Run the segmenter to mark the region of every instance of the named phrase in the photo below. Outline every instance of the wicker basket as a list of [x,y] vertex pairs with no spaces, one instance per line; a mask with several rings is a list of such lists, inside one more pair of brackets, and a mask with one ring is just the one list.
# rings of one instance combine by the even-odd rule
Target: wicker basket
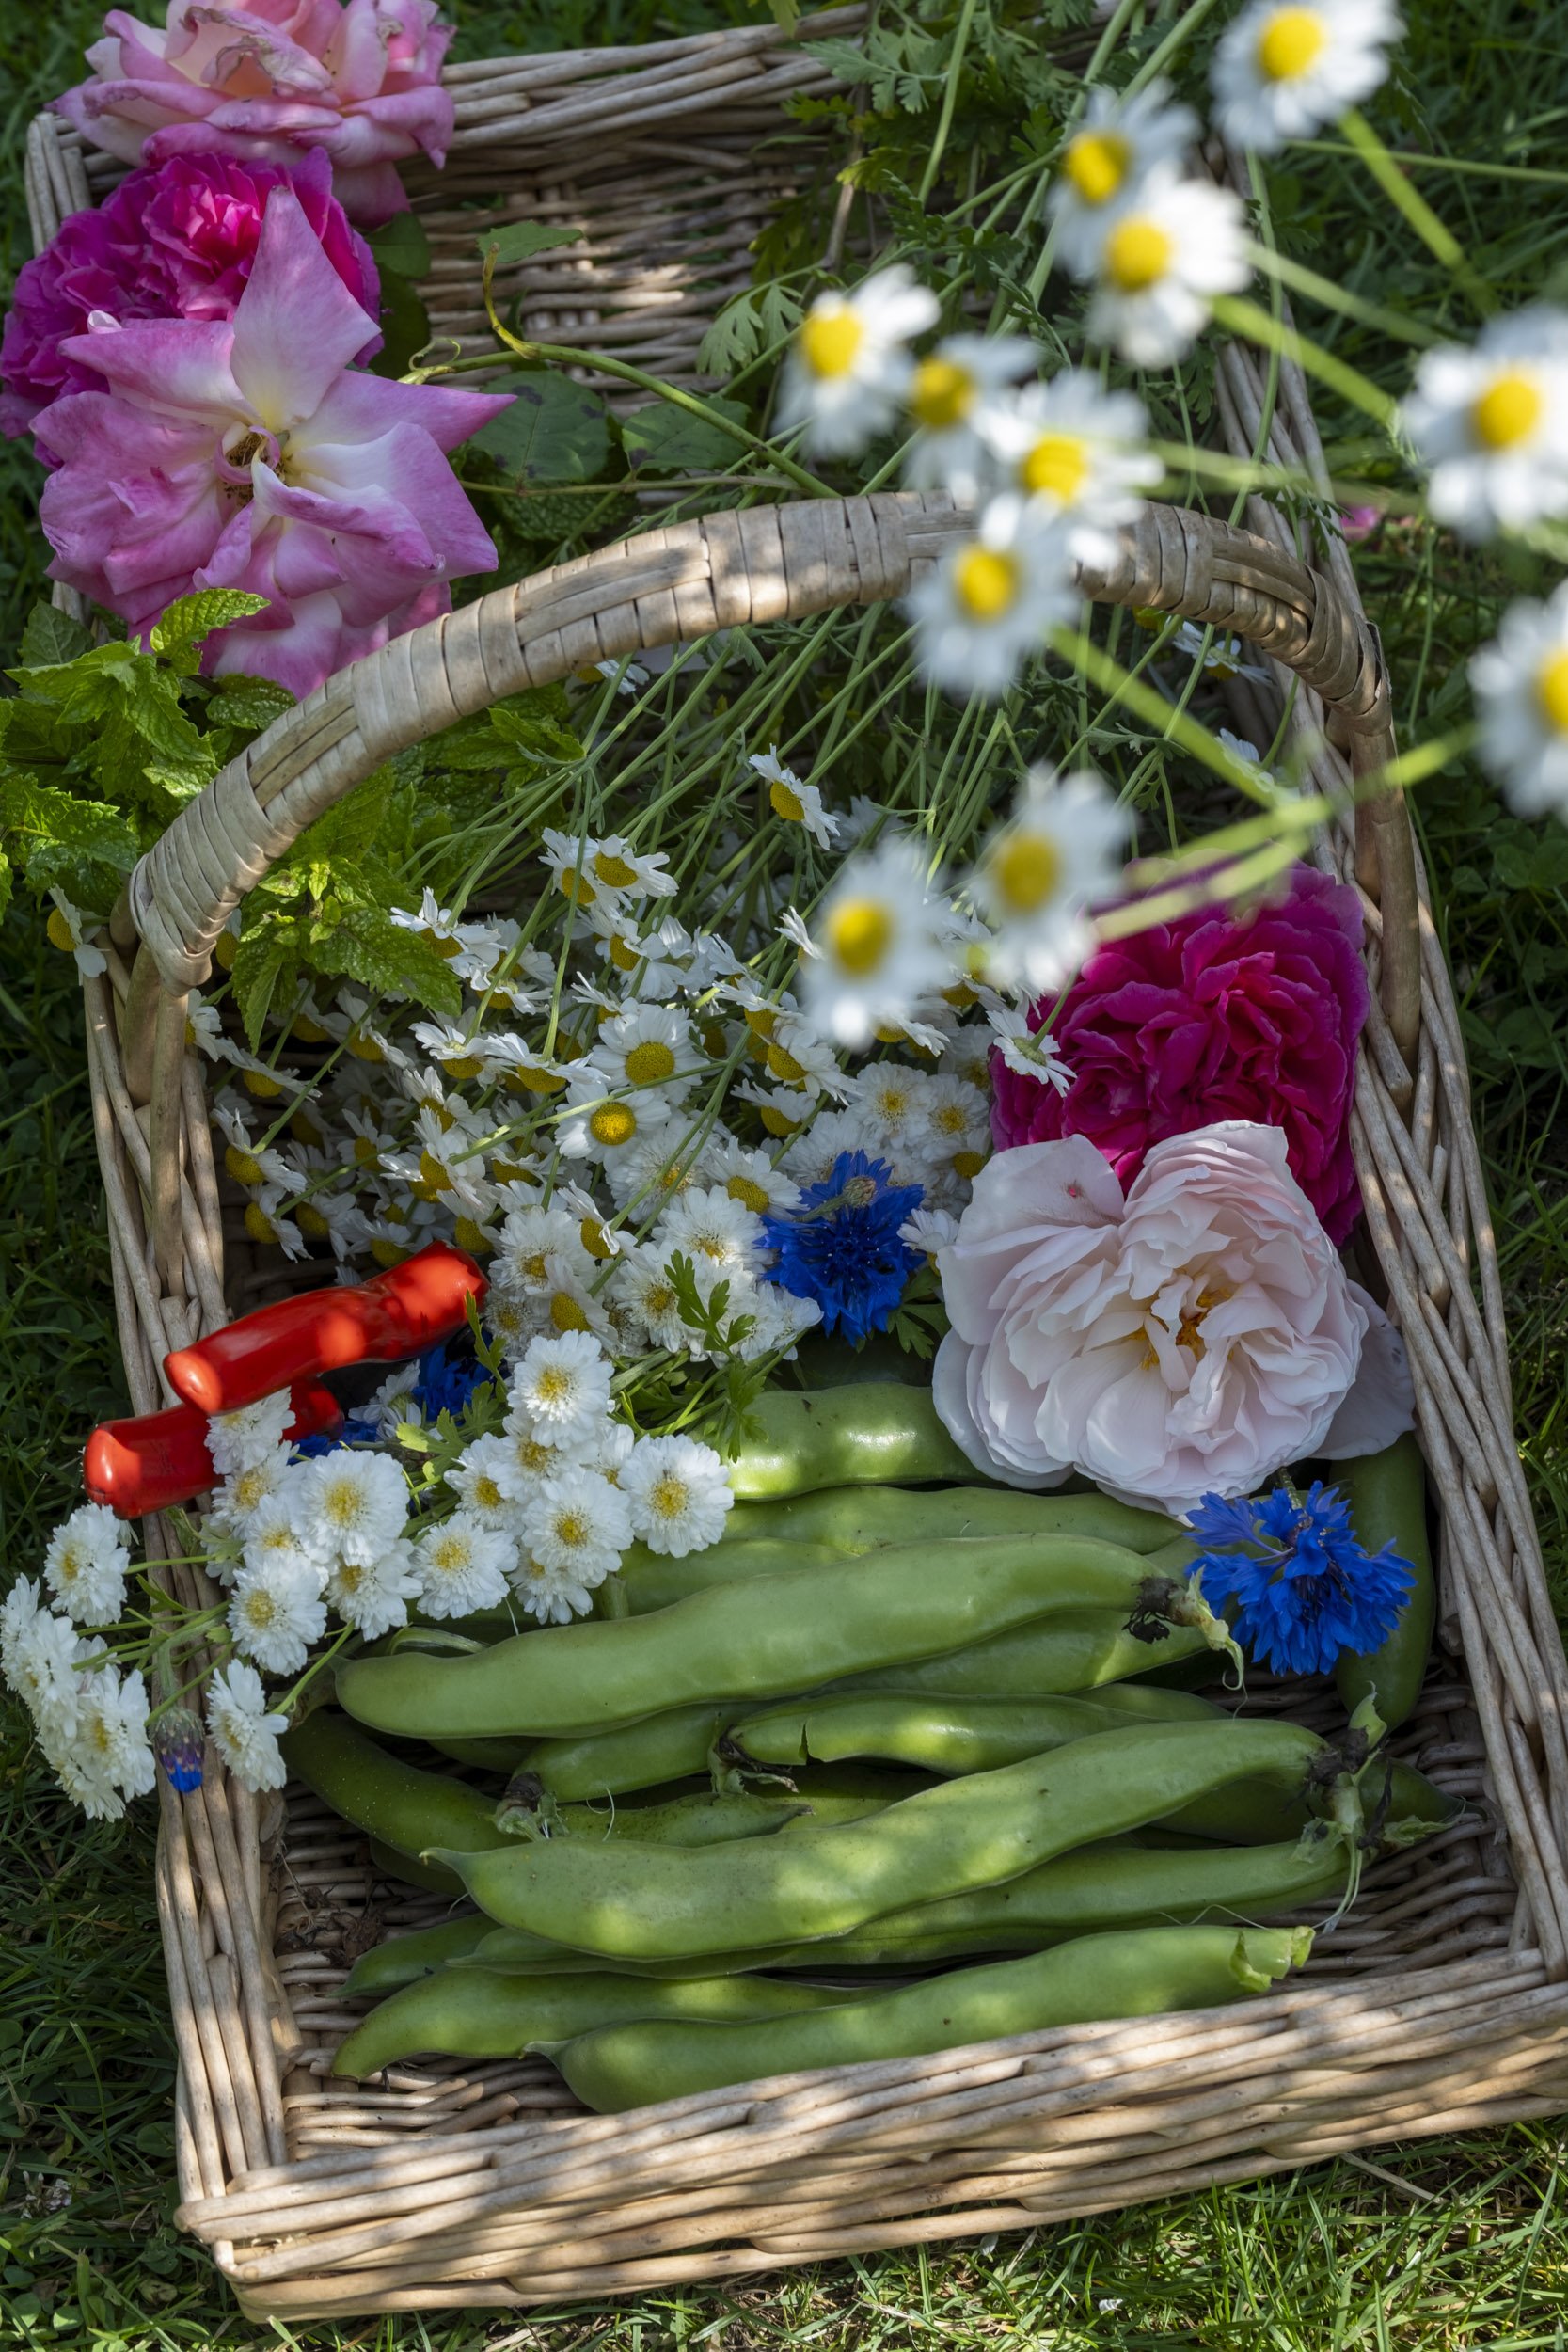
[[[1035,2034],[915,2060],[794,2075],[609,2119],[585,2115],[543,2062],[388,2070],[377,2089],[329,2082],[331,2054],[352,2018],[337,1989],[357,1952],[444,1907],[378,1878],[363,1842],[304,1792],[259,1805],[209,1758],[204,1787],[182,1798],[162,1778],[158,1898],[180,2057],[177,2113],[182,2221],[207,2242],[247,2313],[283,2318],[464,2305],[520,2305],[763,2271],[847,2252],[1008,2230],[1298,2165],[1346,2149],[1556,2110],[1568,2104],[1568,1677],[1514,1444],[1502,1303],[1455,1007],[1428,912],[1406,810],[1390,793],[1325,842],[1321,862],[1362,890],[1374,1002],[1358,1073],[1353,1133],[1370,1243],[1414,1362],[1420,1435],[1442,1511],[1440,1652],[1399,1747],[1470,1807],[1426,1846],[1372,1867],[1353,1916],[1286,1991],[1236,2010]],[[104,977],[85,982],[88,1057],[128,1382],[137,1411],[160,1405],[163,1353],[225,1320],[224,1223],[198,1064],[185,1053],[185,1006],[230,912],[306,824],[395,751],[515,690],[685,636],[900,596],[962,525],[942,500],[893,494],[725,513],[641,535],[485,597],[346,670],[277,723],[182,813],[135,873]],[[1311,542],[1255,500],[1247,533],[1172,507],[1153,507],[1084,594],[1190,617],[1260,647],[1272,676],[1301,681],[1293,722],[1323,790],[1377,770],[1392,752],[1388,681],[1339,541]],[[597,57],[634,126],[678,113],[689,153],[703,136],[705,88],[799,87],[803,67],[768,36],[749,34]],[[577,137],[590,102],[582,57],[461,69],[459,169],[479,146],[516,138],[520,92],[549,89],[530,125],[563,107]],[[33,133],[36,225],[100,183],[53,127]],[[1262,387],[1245,351],[1221,348],[1220,419],[1234,449],[1257,447]],[[1304,380],[1286,365],[1269,454],[1324,475]],[[657,365],[690,372],[697,297],[660,320]],[[1328,1693],[1262,1681],[1246,1704],[1330,1721]],[[593,335],[633,334],[623,279],[594,286]],[[600,125],[595,160],[561,161],[562,201],[578,203],[578,169],[617,173]],[[1254,685],[1238,683],[1238,722],[1269,739]],[[174,1569],[182,1601],[211,1597],[198,1570]],[[733,139],[730,100],[712,151]],[[455,288],[449,324],[471,326]]]

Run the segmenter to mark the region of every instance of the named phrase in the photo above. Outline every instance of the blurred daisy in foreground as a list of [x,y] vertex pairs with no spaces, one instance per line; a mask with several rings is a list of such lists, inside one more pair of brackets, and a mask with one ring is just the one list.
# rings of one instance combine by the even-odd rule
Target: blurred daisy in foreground
[[1141,493],[1161,480],[1162,463],[1142,446],[1148,425],[1142,403],[1130,392],[1106,392],[1087,371],[1068,368],[1047,384],[1028,385],[1012,400],[989,408],[981,425],[1001,486],[1027,501],[1031,516],[1044,519],[1060,515],[1071,527],[1069,540],[1074,554],[1093,562],[1103,555],[1106,531],[1134,519],[1144,503]]
[[1402,20],[1389,0],[1314,0],[1312,5],[1280,5],[1280,0],[1254,0],[1225,32],[1216,49],[1212,73],[1220,133],[1234,145],[1271,152],[1338,119],[1380,86],[1387,72],[1386,47],[1402,33]]
[[1136,201],[1150,173],[1177,165],[1198,132],[1197,117],[1185,105],[1168,103],[1170,85],[1158,80],[1127,101],[1100,87],[1091,90],[1082,124],[1067,143],[1049,200],[1055,226],[1056,248],[1066,267],[1080,277],[1093,274],[1108,224]]
[[1076,609],[1066,537],[1052,522],[1036,519],[1023,501],[1010,495],[993,500],[982,516],[975,536],[958,545],[912,588],[907,603],[916,627],[917,661],[926,677],[963,697],[975,693],[993,699],[1009,688],[1022,660],[1042,650],[1049,629],[1069,618]]
[[1136,206],[1120,215],[1108,228],[1098,253],[1097,285],[1086,323],[1090,338],[1112,344],[1123,359],[1135,366],[1161,368],[1184,357],[1208,320],[1212,297],[1242,288],[1250,273],[1242,249],[1243,215],[1240,201],[1230,190],[1162,173],[1146,186]]
[[940,931],[942,909],[927,880],[925,858],[911,841],[897,837],[846,864],[820,911],[815,937],[819,953],[800,966],[800,979],[807,1013],[822,1031],[851,1049],[866,1046],[879,1026],[911,1018],[918,1003],[952,977]]
[[961,335],[947,338],[915,366],[909,395],[910,411],[920,429],[910,454],[905,476],[912,487],[943,486],[960,502],[973,501],[987,471],[988,429],[994,412],[1006,404],[1009,387],[1035,368],[1040,356],[1036,345],[1023,336]]
[[806,448],[822,456],[851,455],[895,420],[915,371],[908,341],[934,326],[940,310],[937,299],[902,263],[872,275],[850,294],[825,293],[813,303],[797,333],[783,373],[777,420],[781,430],[804,424]]
[[1402,421],[1430,471],[1428,501],[1433,516],[1476,540],[1568,511],[1568,311],[1542,303],[1487,325],[1472,348],[1442,347],[1423,356]]
[[750,755],[748,763],[768,785],[769,804],[774,814],[786,822],[800,823],[822,847],[830,847],[838,830],[839,819],[825,810],[819,789],[799,778],[781,759],[775,745],[764,754]]
[[1043,767],[1028,775],[1012,818],[988,844],[968,886],[995,933],[987,956],[989,977],[1005,986],[1022,986],[1037,993],[1058,987],[1075,971],[1094,942],[1088,906],[1115,896],[1120,884],[1128,831],[1128,819],[1097,774],[1086,771],[1060,780]]
[[1523,818],[1553,813],[1568,821],[1568,585],[1565,581],[1546,602],[1517,600],[1504,613],[1497,638],[1480,649],[1470,662],[1469,673],[1480,722],[1481,755],[1513,809]]

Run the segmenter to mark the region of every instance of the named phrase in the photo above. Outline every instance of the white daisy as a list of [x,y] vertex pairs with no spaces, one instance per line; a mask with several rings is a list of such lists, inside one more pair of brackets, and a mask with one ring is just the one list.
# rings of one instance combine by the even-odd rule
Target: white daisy
[[144,1678],[138,1671],[121,1677],[111,1665],[82,1675],[74,1730],[52,1749],[50,1758],[67,1793],[92,1819],[117,1819],[123,1811],[123,1799],[150,1792],[155,1784],[155,1764],[147,1726],[149,1705]]
[[822,904],[814,934],[820,953],[802,967],[800,977],[805,1004],[814,1021],[845,1046],[864,1047],[882,1023],[908,1021],[922,999],[951,977],[940,930],[939,910],[920,851],[905,839],[896,837],[846,862]]
[[803,781],[781,760],[776,746],[770,746],[767,753],[751,755],[748,763],[769,787],[768,799],[772,812],[784,821],[800,824],[820,846],[830,847],[837,834],[839,819],[825,810],[819,788]]
[[718,1543],[734,1499],[724,1464],[714,1449],[679,1435],[639,1440],[620,1479],[629,1503],[632,1531],[655,1552],[680,1558]]
[[1084,561],[1103,560],[1109,532],[1134,519],[1144,504],[1142,493],[1161,480],[1162,462],[1141,445],[1148,436],[1148,417],[1141,402],[1128,391],[1106,391],[1085,369],[1066,369],[1046,384],[1027,385],[1012,402],[993,404],[982,427],[1000,486],[1027,501],[1032,512],[1061,516],[1069,526],[1070,551]]
[[848,1086],[832,1048],[825,1041],[819,1027],[800,1012],[784,1009],[771,1018],[763,1050],[764,1064],[769,1076],[784,1086],[797,1089],[815,1099],[823,1093],[842,1101]]
[[237,1659],[213,1674],[208,1688],[206,1710],[208,1730],[225,1763],[244,1786],[256,1793],[283,1787],[288,1772],[277,1747],[277,1736],[289,1726],[285,1714],[268,1712],[262,1680],[254,1667]]
[[248,1406],[213,1416],[207,1423],[206,1443],[214,1469],[223,1479],[251,1466],[270,1460],[281,1445],[292,1418],[292,1403],[287,1390],[268,1396]]
[[1064,1095],[1073,1082],[1074,1073],[1061,1058],[1049,1028],[1032,1028],[1025,1011],[998,1002],[988,1007],[987,1022],[1004,1064],[1017,1073],[1051,1086]]
[[641,1001],[602,1023],[590,1057],[594,1066],[604,1073],[607,1084],[619,1090],[654,1090],[673,1100],[690,1090],[700,1058],[692,1041],[690,1025],[682,1012],[663,1004]]
[[910,340],[936,324],[940,307],[935,295],[916,282],[909,268],[899,264],[870,276],[851,294],[823,293],[812,303],[794,340],[782,374],[776,421],[783,431],[803,424],[806,448],[822,456],[850,456],[895,421],[908,391],[914,364],[907,347]]
[[507,1420],[527,1423],[531,1435],[559,1445],[578,1445],[591,1439],[610,1412],[611,1369],[595,1338],[589,1332],[574,1330],[539,1336],[531,1341],[508,1384],[512,1410]]
[[408,1505],[407,1484],[400,1466],[386,1454],[341,1448],[306,1463],[292,1499],[301,1542],[320,1562],[372,1562],[389,1549],[403,1531]]
[[106,955],[87,934],[102,930],[101,918],[85,916],[57,887],[49,892],[54,906],[44,928],[50,943],[62,952],[72,954],[82,978],[100,977],[107,968]]
[[521,1554],[548,1571],[569,1575],[579,1585],[590,1590],[614,1570],[632,1537],[628,1504],[620,1486],[583,1466],[544,1478],[520,1507],[519,1528]]
[[420,1593],[420,1580],[415,1570],[411,1544],[401,1538],[372,1563],[339,1562],[329,1575],[326,1590],[328,1599],[342,1620],[370,1641],[407,1622],[408,1603]]
[[854,1079],[849,1107],[860,1111],[873,1138],[867,1148],[874,1157],[889,1161],[895,1157],[905,1162],[923,1163],[931,1155],[934,1144],[929,1120],[930,1090],[934,1082],[928,1074],[897,1061],[884,1060],[866,1063]]
[[1561,583],[1546,602],[1518,599],[1504,612],[1497,638],[1481,648],[1471,660],[1469,673],[1479,718],[1481,755],[1513,810],[1523,818],[1554,813],[1568,821],[1568,582]]
[[255,1191],[270,1184],[286,1192],[300,1192],[305,1182],[295,1168],[276,1149],[258,1146],[252,1138],[246,1122],[237,1109],[220,1104],[214,1106],[213,1120],[225,1136],[224,1165],[228,1173],[243,1187]]
[[1134,366],[1160,369],[1184,357],[1209,320],[1212,297],[1239,290],[1250,274],[1243,249],[1243,218],[1240,200],[1230,189],[1161,174],[1145,186],[1136,204],[1109,225],[1098,256],[1097,286],[1086,322],[1091,339],[1112,344],[1123,359]]
[[512,1516],[512,1503],[501,1478],[502,1466],[515,1460],[514,1451],[505,1436],[490,1432],[470,1441],[457,1460],[443,1472],[443,1482],[456,1494],[467,1514],[489,1527],[506,1527]]
[[1056,248],[1065,265],[1080,278],[1093,273],[1108,225],[1136,203],[1147,182],[1154,172],[1178,165],[1199,130],[1197,118],[1185,104],[1169,104],[1170,85],[1159,80],[1126,101],[1101,87],[1091,89],[1082,121],[1062,151],[1060,174],[1051,189],[1050,207],[1055,225]]
[[123,1609],[130,1555],[123,1524],[105,1504],[84,1503],[53,1532],[45,1553],[44,1579],[60,1606],[76,1624],[92,1627],[116,1624]]
[[1412,390],[1402,420],[1430,472],[1428,501],[1433,516],[1476,540],[1568,512],[1568,312],[1544,302],[1485,326],[1472,349],[1443,347],[1422,356]]
[[757,1214],[786,1212],[800,1206],[800,1189],[797,1184],[761,1150],[744,1145],[728,1134],[720,1140],[711,1155],[713,1180],[742,1206]]
[[555,1128],[559,1148],[565,1157],[608,1164],[638,1143],[670,1126],[675,1109],[667,1095],[655,1089],[630,1094],[615,1093],[612,1075],[590,1060],[572,1065],[567,1090],[568,1110]]
[[724,1186],[696,1187],[672,1201],[658,1223],[657,1249],[667,1265],[677,1252],[691,1260],[700,1273],[711,1267],[723,1276],[758,1270],[763,1262],[767,1245],[760,1216],[735,1198]]
[[639,853],[620,835],[580,839],[547,828],[543,832],[544,860],[562,893],[577,904],[586,906],[602,895],[613,901],[623,898],[671,897],[676,894],[677,882],[668,872],[667,852]]
[[1268,153],[1338,119],[1380,86],[1386,74],[1386,46],[1400,37],[1403,24],[1389,0],[1311,0],[1311,5],[1292,5],[1290,0],[1254,0],[1226,29],[1216,48],[1211,72],[1218,131],[1231,145]]
[[499,1604],[506,1597],[508,1573],[516,1561],[516,1546],[510,1534],[460,1510],[446,1520],[421,1533],[410,1547],[410,1565],[424,1612],[437,1619],[458,1618]]
[[912,586],[906,604],[915,625],[917,660],[924,675],[935,684],[963,698],[977,694],[992,700],[1009,689],[1023,660],[1043,653],[1049,630],[1070,618],[1076,608],[1067,532],[1053,518],[1037,512],[1037,504],[1007,493],[991,501],[981,516],[974,536],[955,546]]
[[271,1674],[293,1675],[305,1664],[309,1645],[320,1638],[325,1629],[326,1613],[320,1572],[309,1566],[276,1559],[254,1566],[247,1561],[236,1576],[227,1620],[236,1649]]
[[292,1188],[268,1180],[247,1205],[243,1218],[246,1234],[261,1246],[280,1248],[288,1261],[297,1262],[309,1255],[304,1236],[289,1213]]
[[946,338],[915,367],[909,393],[909,408],[919,428],[906,465],[906,479],[912,487],[944,487],[960,504],[973,501],[989,472],[988,454],[991,416],[1007,405],[1010,387],[1036,368],[1041,355],[1033,342],[1019,336],[964,334]]
[[899,1227],[899,1237],[911,1248],[925,1254],[933,1266],[940,1249],[950,1245],[958,1237],[958,1220],[947,1211],[922,1208],[912,1213]]
[[992,978],[1041,992],[1058,987],[1079,965],[1094,940],[1088,907],[1114,895],[1120,883],[1129,821],[1098,776],[1087,771],[1058,781],[1049,770],[1037,769],[1028,775],[1012,820],[989,842],[968,885],[995,930],[987,961]]
[[427,887],[422,892],[420,908],[416,911],[394,909],[389,912],[392,924],[420,934],[439,952],[450,957],[455,956],[460,947],[459,930],[455,910],[442,910],[434,891]]
[[633,696],[639,688],[649,681],[650,673],[646,668],[633,660],[600,660],[592,665],[594,674],[615,684],[617,692]]

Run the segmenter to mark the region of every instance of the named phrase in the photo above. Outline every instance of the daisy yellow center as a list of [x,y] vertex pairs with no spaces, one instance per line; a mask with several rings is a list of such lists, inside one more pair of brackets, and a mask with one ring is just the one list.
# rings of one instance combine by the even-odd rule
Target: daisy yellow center
[[610,889],[625,889],[630,887],[637,880],[636,868],[614,853],[600,851],[593,858],[593,870],[595,880]]
[[1019,917],[1033,914],[1048,902],[1059,886],[1062,868],[1060,854],[1054,843],[1045,834],[1018,829],[1003,840],[992,858],[991,874],[995,888],[1006,913]]
[[918,422],[931,431],[948,430],[961,423],[973,407],[978,388],[971,372],[953,360],[934,357],[924,359],[916,370],[910,396],[911,408]]
[[1100,205],[1111,200],[1123,185],[1132,155],[1128,140],[1115,132],[1084,132],[1070,142],[1064,158],[1063,169],[1079,199],[1087,204]]
[[972,1182],[985,1163],[985,1156],[982,1152],[966,1151],[955,1153],[952,1164],[955,1173],[963,1180]]
[[608,1148],[618,1148],[629,1143],[637,1130],[637,1118],[627,1105],[618,1104],[605,1104],[594,1110],[589,1120],[589,1130],[595,1142]]
[[1537,674],[1537,691],[1542,709],[1552,727],[1560,733],[1568,734],[1568,651],[1560,651],[1547,658]]
[[616,969],[624,973],[628,973],[634,970],[640,959],[636,950],[619,936],[611,938],[609,946],[610,961]]
[[659,1518],[668,1520],[681,1517],[689,1507],[689,1496],[686,1483],[673,1472],[664,1472],[650,1488],[648,1499],[652,1511]]
[[378,1164],[379,1156],[375,1144],[366,1137],[357,1136],[353,1147],[353,1158],[357,1165],[367,1168],[375,1168]]
[[739,1175],[729,1178],[726,1187],[727,1195],[755,1214],[763,1214],[768,1206],[768,1196],[761,1185],[745,1177]]
[[909,1112],[910,1102],[907,1090],[888,1087],[880,1092],[877,1102],[877,1112],[883,1124],[895,1129],[903,1122]]
[[1031,495],[1053,497],[1066,506],[1081,495],[1088,471],[1085,442],[1073,436],[1041,435],[1024,454],[1019,469],[1020,483]]
[[590,1541],[591,1529],[587,1518],[579,1512],[573,1510],[563,1511],[555,1520],[554,1531],[562,1544],[576,1548],[583,1547]]
[[797,793],[782,780],[776,780],[771,783],[769,790],[769,803],[774,814],[786,821],[802,822],[804,816],[803,804]]
[[579,1224],[579,1237],[586,1251],[596,1260],[604,1261],[615,1254],[614,1246],[601,1221],[593,1217],[584,1217]]
[[244,1222],[245,1231],[250,1238],[263,1245],[276,1245],[279,1239],[277,1226],[254,1200],[245,1209]]
[[549,1094],[561,1091],[566,1082],[560,1074],[540,1068],[521,1067],[514,1073],[517,1082],[526,1091],[541,1094]]
[[842,901],[831,914],[826,926],[829,947],[841,968],[854,977],[863,977],[874,972],[885,958],[894,940],[894,924],[887,907],[875,899],[851,898]]
[[224,1156],[226,1169],[237,1184],[246,1186],[255,1186],[261,1184],[264,1172],[259,1161],[254,1155],[232,1145],[228,1145]]
[[557,1331],[586,1330],[590,1327],[587,1314],[578,1301],[566,1293],[556,1293],[550,1302],[550,1316],[552,1325]]
[[1526,373],[1513,372],[1497,376],[1471,407],[1471,421],[1476,439],[1487,450],[1498,451],[1513,447],[1528,438],[1539,423],[1544,404],[1539,386]]
[[626,1067],[627,1077],[634,1085],[658,1084],[670,1078],[675,1069],[675,1056],[671,1047],[661,1041],[653,1040],[641,1042],[632,1048],[626,1057]]
[[310,1237],[319,1240],[327,1238],[331,1228],[325,1216],[309,1202],[298,1202],[294,1210],[294,1221],[301,1231]]
[[247,1511],[255,1508],[265,1497],[268,1490],[267,1473],[260,1468],[253,1467],[241,1471],[233,1482],[233,1496],[240,1508]]
[[805,1075],[804,1066],[783,1046],[777,1043],[770,1043],[766,1051],[766,1066],[773,1076],[786,1083],[799,1083]]
[[955,601],[969,620],[982,624],[996,621],[1005,615],[1018,599],[1022,570],[1015,556],[976,543],[963,551],[955,564],[951,580]]
[[1327,44],[1327,29],[1318,9],[1307,8],[1288,8],[1274,11],[1259,34],[1257,59],[1259,71],[1266,80],[1277,83],[1297,79],[1312,68]]
[[563,867],[558,875],[558,887],[575,905],[587,905],[593,902],[596,894],[588,879],[575,868]]
[[428,1150],[421,1150],[420,1164],[420,1176],[422,1184],[438,1190],[445,1187],[449,1181],[449,1172],[441,1161]]
[[788,1117],[781,1107],[773,1103],[762,1107],[761,1116],[763,1127],[767,1133],[778,1138],[782,1138],[794,1133],[800,1122]]
[[799,345],[807,367],[816,377],[830,379],[844,377],[851,371],[864,339],[864,329],[858,316],[848,306],[834,306],[814,310],[801,325]]
[[75,944],[68,922],[59,908],[51,911],[45,926],[46,935],[55,947],[64,953],[73,953]]
[[[492,1254],[494,1246],[489,1237],[473,1219],[459,1216],[455,1221],[453,1237],[458,1247],[472,1255],[483,1257]],[[298,1215],[295,1220],[304,1223],[303,1215]]]
[[[243,1082],[247,1091],[257,1100],[267,1101],[277,1099],[283,1091],[280,1083],[262,1071],[247,1069],[242,1073]],[[375,1058],[384,1058],[377,1048]],[[351,1050],[356,1050],[351,1042]]]
[[1109,236],[1104,252],[1104,266],[1110,281],[1120,293],[1131,294],[1145,292],[1159,282],[1168,269],[1175,250],[1172,239],[1156,222],[1141,216],[1123,221]]

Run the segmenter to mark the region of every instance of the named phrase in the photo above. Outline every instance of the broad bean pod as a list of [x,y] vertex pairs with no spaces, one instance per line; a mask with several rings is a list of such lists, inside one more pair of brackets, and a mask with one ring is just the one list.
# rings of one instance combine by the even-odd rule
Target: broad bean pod
[[775,1389],[766,1391],[750,1410],[754,1426],[730,1466],[730,1485],[739,1498],[762,1498],[800,1494],[825,1487],[871,1483],[886,1486],[975,1480],[974,1467],[952,1440],[938,1416],[928,1387],[863,1382],[812,1391]]
[[343,1997],[381,1996],[474,1952],[487,1935],[495,1933],[494,1924],[480,1912],[465,1912],[434,1927],[392,1936],[357,1956],[341,1988]]
[[[954,1697],[903,1692],[864,1692],[800,1702],[738,1720],[726,1734],[722,1752],[752,1762],[785,1767],[866,1756],[917,1767],[947,1776],[990,1771],[1130,1721],[1129,1713],[1085,1696],[1038,1698]],[[1223,1710],[1189,1693],[1149,1691],[1145,1703],[1146,1721],[1222,1720]]]
[[[1267,1778],[1238,1781],[1175,1809],[1164,1821],[1164,1828],[1225,1844],[1264,1845],[1302,1831],[1314,1816],[1300,1792]],[[1381,1807],[1387,1821],[1420,1822],[1434,1830],[1456,1818],[1463,1806],[1411,1766],[1402,1762],[1373,1763],[1362,1792],[1369,1811],[1378,1807],[1386,1787],[1386,1804]]]
[[826,1545],[839,1551],[861,1552],[895,1544],[1007,1535],[1088,1535],[1146,1556],[1182,1537],[1179,1524],[1161,1514],[1128,1505],[1099,1494],[1043,1494],[970,1484],[934,1491],[845,1486],[779,1500],[736,1502],[728,1512],[720,1546],[691,1558],[721,1565],[723,1553],[744,1543],[768,1540]]
[[1392,1731],[1408,1718],[1420,1692],[1431,1650],[1438,1597],[1427,1528],[1425,1466],[1414,1434],[1405,1433],[1385,1451],[1335,1466],[1335,1480],[1349,1504],[1355,1534],[1370,1552],[1391,1542],[1412,1566],[1416,1581],[1394,1628],[1379,1647],[1366,1654],[1342,1653],[1335,1667],[1336,1687],[1349,1711],[1370,1697],[1384,1724]]
[[935,1694],[1024,1697],[1071,1693],[1114,1685],[1171,1661],[1208,1661],[1212,1655],[1202,1628],[1178,1625],[1151,1642],[1127,1632],[1125,1611],[1075,1608],[1051,1612],[1017,1628],[931,1657],[842,1677],[844,1691],[899,1690]]

